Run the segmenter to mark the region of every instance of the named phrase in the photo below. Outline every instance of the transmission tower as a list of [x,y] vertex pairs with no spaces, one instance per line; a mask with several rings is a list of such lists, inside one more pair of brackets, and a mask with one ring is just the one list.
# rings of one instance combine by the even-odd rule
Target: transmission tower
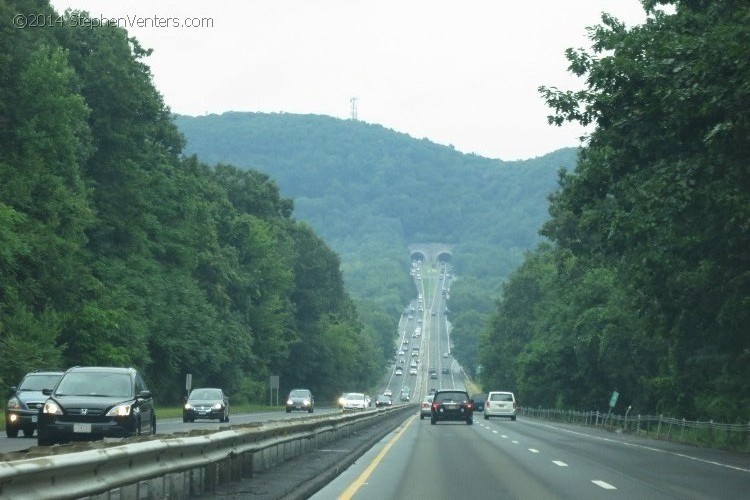
[[351,107],[350,116],[351,120],[356,121],[357,121],[357,102],[358,98],[356,97],[351,97],[350,99]]

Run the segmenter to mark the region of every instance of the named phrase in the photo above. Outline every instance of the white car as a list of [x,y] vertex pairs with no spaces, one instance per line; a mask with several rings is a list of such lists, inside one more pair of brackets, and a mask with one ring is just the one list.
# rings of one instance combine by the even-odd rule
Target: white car
[[411,374],[409,375],[417,375],[417,369],[415,368],[411,368],[409,373]]
[[390,389],[386,389],[383,393],[383,395],[388,397],[392,397],[392,391]]
[[517,402],[513,393],[506,391],[490,391],[487,396],[484,408],[484,419],[487,420],[491,417],[495,416],[502,417],[507,417],[514,421],[516,420]]
[[347,393],[344,399],[343,407],[343,411],[366,410],[368,405],[365,394],[361,393]]

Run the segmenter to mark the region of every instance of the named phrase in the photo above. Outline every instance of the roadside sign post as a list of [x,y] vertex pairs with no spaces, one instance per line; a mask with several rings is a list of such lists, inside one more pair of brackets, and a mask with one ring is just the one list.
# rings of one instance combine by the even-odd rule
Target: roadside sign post
[[270,396],[269,405],[273,407],[273,401],[274,389],[276,392],[276,404],[278,407],[279,399],[279,376],[275,375],[271,375],[269,378],[269,398]]

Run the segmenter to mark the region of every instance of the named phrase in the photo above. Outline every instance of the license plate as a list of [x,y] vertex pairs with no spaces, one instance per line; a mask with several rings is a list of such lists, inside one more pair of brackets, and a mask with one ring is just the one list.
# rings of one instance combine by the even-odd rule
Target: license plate
[[455,404],[445,404],[445,408],[448,410],[457,410],[459,405]]
[[198,413],[201,415],[205,415],[209,412],[205,411],[199,411]]
[[73,432],[76,433],[91,433],[91,424],[83,423],[74,423],[73,428]]
[[31,418],[31,422],[33,423],[37,423],[38,417],[37,415],[33,415]]

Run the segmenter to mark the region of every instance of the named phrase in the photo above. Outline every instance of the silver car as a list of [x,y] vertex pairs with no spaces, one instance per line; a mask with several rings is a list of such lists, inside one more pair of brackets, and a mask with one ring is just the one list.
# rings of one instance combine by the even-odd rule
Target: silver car
[[424,419],[426,417],[431,417],[431,407],[434,395],[427,395],[421,404],[420,413],[420,419]]

